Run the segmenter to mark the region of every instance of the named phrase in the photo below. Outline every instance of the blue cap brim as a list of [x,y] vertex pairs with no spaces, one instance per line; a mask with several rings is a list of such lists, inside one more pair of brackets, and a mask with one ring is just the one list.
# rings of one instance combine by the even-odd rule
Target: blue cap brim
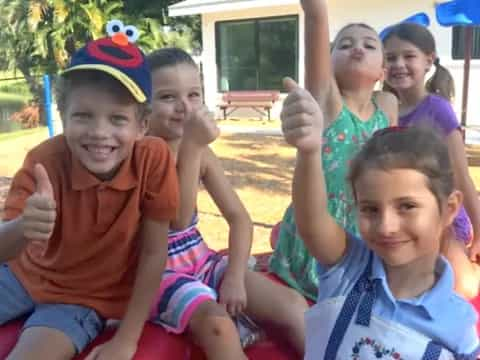
[[138,86],[136,82],[129,77],[123,72],[120,71],[116,68],[111,66],[100,64],[85,64],[73,66],[67,69],[62,72],[63,74],[68,73],[73,71],[84,70],[96,70],[104,72],[110,75],[116,79],[126,87],[132,95],[139,103],[143,103],[148,100],[142,89]]

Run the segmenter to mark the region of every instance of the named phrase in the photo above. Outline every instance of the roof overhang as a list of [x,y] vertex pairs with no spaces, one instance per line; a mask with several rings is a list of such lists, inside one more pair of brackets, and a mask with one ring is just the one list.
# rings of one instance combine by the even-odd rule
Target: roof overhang
[[286,5],[299,4],[299,0],[186,0],[179,3],[169,6],[169,16],[173,17],[178,16],[195,15],[200,14],[221,12],[247,9],[252,8],[281,6]]

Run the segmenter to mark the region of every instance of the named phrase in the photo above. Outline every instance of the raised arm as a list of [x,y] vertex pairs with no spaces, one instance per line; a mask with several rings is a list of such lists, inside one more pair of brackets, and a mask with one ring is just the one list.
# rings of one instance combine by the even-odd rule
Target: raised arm
[[298,87],[290,78],[284,82],[289,94],[285,101],[281,115],[282,127],[286,141],[297,148],[297,159],[294,174],[292,193],[295,218],[298,231],[310,253],[323,265],[329,266],[338,262],[346,250],[346,233],[334,220],[328,212],[325,181],[321,161],[321,146],[323,126],[323,117],[320,108],[311,95],[305,90]]
[[214,120],[213,115],[206,107],[202,107],[195,112],[187,124],[179,151],[177,163],[177,169],[179,181],[180,199],[180,206],[177,219],[170,224],[170,227],[175,230],[181,230],[187,227],[190,223],[196,208],[198,189],[200,178],[200,171],[202,158],[204,151],[209,148],[207,145],[213,141],[219,134],[219,130]]
[[301,2],[305,17],[305,87],[312,95],[322,107],[322,109],[327,116],[329,121],[336,117],[340,111],[342,106],[342,101],[340,93],[333,74],[332,65],[327,5],[327,0],[302,0]]

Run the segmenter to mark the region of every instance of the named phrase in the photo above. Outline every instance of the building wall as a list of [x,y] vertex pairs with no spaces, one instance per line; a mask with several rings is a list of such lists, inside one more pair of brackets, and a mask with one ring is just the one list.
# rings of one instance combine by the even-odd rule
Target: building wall
[[[369,0],[366,7],[364,1],[350,0],[336,0],[329,2],[329,19],[332,39],[342,26],[351,22],[365,22],[379,31],[384,28],[418,12],[424,11],[430,16],[431,24],[429,28],[433,33],[437,42],[437,50],[443,65],[450,69],[455,80],[457,94],[454,105],[456,111],[460,116],[461,104],[461,95],[463,84],[463,60],[451,60],[451,51],[452,33],[451,28],[441,27],[436,21],[432,0],[403,0],[399,1]],[[299,5],[292,5],[274,6],[276,0],[272,0],[272,6],[247,10],[243,10],[203,14],[202,19],[203,52],[202,59],[205,83],[205,97],[207,105],[213,109],[220,101],[222,95],[217,93],[217,78],[215,36],[215,22],[221,21],[296,14],[299,14],[299,79],[303,80],[304,74],[303,13]],[[475,94],[480,94],[480,60],[473,60],[471,66],[468,115],[467,125],[480,125],[480,101],[475,101]],[[278,103],[274,108],[272,113],[274,117],[278,116],[282,103]],[[238,116],[256,114],[245,112],[238,112]]]

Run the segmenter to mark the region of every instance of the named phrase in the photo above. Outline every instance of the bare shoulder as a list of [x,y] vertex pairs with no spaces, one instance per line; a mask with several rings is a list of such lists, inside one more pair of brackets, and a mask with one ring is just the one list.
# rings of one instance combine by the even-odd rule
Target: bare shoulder
[[398,121],[398,99],[393,93],[384,91],[374,91],[374,97],[380,109],[386,114],[389,119],[390,125],[396,125]]
[[375,91],[374,94],[374,98],[376,99],[377,103],[382,109],[383,111],[383,108],[389,108],[394,107],[392,106],[398,107],[398,100],[396,96],[392,93],[387,91]]

